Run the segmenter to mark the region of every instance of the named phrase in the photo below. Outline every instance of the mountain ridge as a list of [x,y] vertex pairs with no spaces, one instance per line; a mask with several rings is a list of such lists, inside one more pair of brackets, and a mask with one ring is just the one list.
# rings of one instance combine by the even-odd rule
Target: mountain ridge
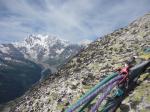
[[[56,69],[60,67],[64,63],[77,53],[82,49],[85,48],[90,41],[81,43],[79,44],[73,44],[68,41],[63,39],[59,39],[59,38],[55,36],[43,35],[39,34],[37,35],[30,35],[23,40],[24,41],[9,43],[11,44],[0,44],[0,52],[2,57],[6,56],[10,58],[25,58],[35,62],[43,65],[47,67]],[[57,70],[53,70],[55,71]]]

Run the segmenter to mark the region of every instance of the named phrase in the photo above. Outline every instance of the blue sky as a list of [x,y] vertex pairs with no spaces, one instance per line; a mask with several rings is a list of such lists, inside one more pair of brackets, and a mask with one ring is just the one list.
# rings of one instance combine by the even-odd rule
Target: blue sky
[[78,42],[82,40],[87,39],[93,40],[104,35],[113,31],[119,28],[127,25],[138,17],[143,16],[145,13],[150,12],[150,0],[0,0],[0,42],[9,42],[21,40],[26,37],[30,34],[44,34],[55,35],[61,38],[68,40],[72,42]]

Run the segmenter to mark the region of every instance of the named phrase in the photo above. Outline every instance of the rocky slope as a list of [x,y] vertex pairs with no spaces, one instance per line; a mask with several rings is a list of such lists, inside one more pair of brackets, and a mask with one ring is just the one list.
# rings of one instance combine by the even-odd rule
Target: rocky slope
[[[112,33],[105,36],[97,40],[92,43],[85,49],[71,60],[61,69],[56,73],[54,77],[50,77],[41,83],[32,88],[31,90],[18,100],[16,105],[11,107],[11,112],[63,112],[66,107],[74,102],[83,94],[90,88],[105,77],[105,75],[111,73],[112,67],[123,66],[123,62],[132,56],[142,57],[145,58],[149,58],[149,54],[144,54],[143,51],[150,48],[150,14],[146,14],[146,15],[130,24],[129,26],[117,30]],[[129,108],[128,101],[132,102],[131,109],[135,111],[149,111],[150,104],[149,95],[148,91],[144,91],[150,89],[149,84],[149,77],[143,83],[139,85],[133,93],[124,101],[125,105]],[[122,111],[121,108],[117,111]],[[138,104],[137,102],[138,99]],[[131,110],[126,110],[129,111]]]

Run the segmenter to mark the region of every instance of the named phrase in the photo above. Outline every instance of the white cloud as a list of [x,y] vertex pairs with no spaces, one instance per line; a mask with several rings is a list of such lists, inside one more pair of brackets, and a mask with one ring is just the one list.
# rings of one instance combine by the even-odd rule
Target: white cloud
[[27,36],[29,33],[33,33],[50,34],[58,35],[62,38],[75,42],[80,41],[84,39],[94,39],[114,30],[117,28],[125,26],[130,22],[148,12],[150,9],[149,5],[150,1],[148,0],[35,0],[19,0],[21,1],[15,0],[0,0],[0,28],[1,26],[0,33],[1,37],[0,38],[1,41],[5,41],[20,40]]

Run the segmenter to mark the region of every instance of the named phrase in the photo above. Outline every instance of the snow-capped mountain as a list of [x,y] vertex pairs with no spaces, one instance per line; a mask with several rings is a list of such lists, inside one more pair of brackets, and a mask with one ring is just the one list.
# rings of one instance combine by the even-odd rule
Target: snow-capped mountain
[[30,58],[34,60],[39,61],[39,60],[42,61],[49,58],[49,57],[51,58],[58,57],[64,50],[69,44],[69,42],[64,40],[58,39],[58,38],[46,35],[46,36],[39,35],[35,36],[36,35],[30,35],[30,36],[24,39],[24,41],[20,42],[14,43],[14,46],[20,50],[22,54],[25,54],[23,55],[27,58]]
[[64,64],[72,57],[80,51],[83,47],[83,45],[76,44],[72,44],[68,41],[51,36],[45,35],[47,36],[39,35],[30,35],[21,42],[17,42],[8,44],[0,44],[0,90],[4,90],[0,92],[0,103],[3,103],[13,99],[21,95],[29,88],[38,81],[40,80],[40,81],[44,79],[51,74],[57,71],[57,68],[61,67]]
[[79,45],[81,45],[87,47],[88,47],[88,45],[93,41],[86,39],[81,41],[80,40]]
[[83,47],[82,45],[74,44],[72,44],[68,41],[61,39],[58,38],[54,36],[44,35],[46,36],[40,35],[29,35],[28,37],[23,40],[25,41],[13,43],[13,46],[19,50],[24,56],[25,58],[38,62],[42,62],[50,64],[52,66],[57,66],[61,64],[67,59],[73,56],[79,52]]
[[40,35],[40,34],[38,35],[30,35],[22,41],[20,42],[16,42],[8,44],[0,44],[0,57],[7,60],[22,60],[27,59],[36,63],[44,65],[44,67],[53,69],[53,71],[57,71],[55,70],[60,67],[64,64],[71,58],[77,54],[80,50],[86,47],[91,42],[88,40],[81,41],[79,44],[73,44],[66,40],[60,39],[55,36],[44,35]]
[[13,59],[20,60],[24,59],[24,55],[18,50],[20,49],[18,49],[12,44],[0,44],[0,58],[4,59],[8,59],[12,60]]
[[[71,44],[69,41],[57,38],[56,36],[52,36],[46,35],[45,36],[38,34],[40,35],[30,35],[22,41],[20,42],[16,42],[8,44],[0,44],[0,59],[4,61],[19,62],[24,63],[24,60],[29,60],[37,64],[40,64],[42,67],[44,71],[52,71],[49,73],[53,73],[57,71],[57,69],[64,65],[70,59],[78,53],[81,49],[85,48],[87,44],[83,43],[83,42],[79,44]],[[4,65],[4,63],[0,62],[0,65]],[[41,76],[44,77],[48,74],[44,75]]]
[[83,42],[79,44],[71,44],[69,41],[57,38],[56,36],[52,36],[46,35],[45,36],[38,34],[40,35],[30,35],[22,41],[21,42],[17,42],[8,44],[0,44],[0,55],[1,57],[5,57],[21,59],[23,58],[31,60],[35,62],[42,63],[46,63],[52,66],[58,67],[60,65],[70,58],[76,54],[83,48],[87,45],[84,41],[84,44]]

